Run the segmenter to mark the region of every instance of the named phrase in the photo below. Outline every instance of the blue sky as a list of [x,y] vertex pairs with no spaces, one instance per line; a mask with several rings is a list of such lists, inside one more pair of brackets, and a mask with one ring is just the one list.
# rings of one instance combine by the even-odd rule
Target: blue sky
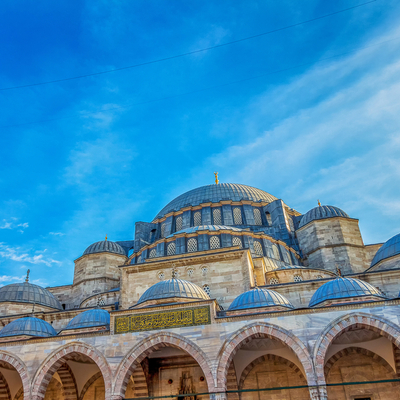
[[[111,241],[133,239],[135,221],[150,221],[165,204],[178,195],[195,187],[213,183],[213,171],[219,171],[221,182],[243,183],[260,188],[280,198],[302,213],[317,205],[317,199],[326,204],[339,206],[352,217],[358,218],[365,243],[383,242],[400,232],[400,23],[400,4],[393,0],[378,0],[354,9],[264,36],[171,60],[85,78],[10,90],[0,90],[0,168],[0,285],[21,281],[30,267],[32,281],[45,286],[71,283],[75,259],[91,244],[108,236]],[[38,2],[3,0],[1,4],[0,89],[89,74],[150,61],[221,44],[312,19],[363,3],[354,1],[217,1],[99,1]]]

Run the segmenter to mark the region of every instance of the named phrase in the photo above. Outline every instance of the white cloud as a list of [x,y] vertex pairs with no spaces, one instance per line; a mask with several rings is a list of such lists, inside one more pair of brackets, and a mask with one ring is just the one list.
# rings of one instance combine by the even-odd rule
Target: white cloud
[[25,276],[21,276],[19,277],[13,276],[4,275],[0,276],[0,283],[7,283],[22,282],[25,278]]
[[0,242],[0,256],[6,259],[18,262],[25,262],[33,264],[44,264],[49,267],[55,264],[61,264],[61,262],[50,258],[45,258],[43,254],[39,254],[32,256],[25,252],[21,252],[19,247],[14,248],[5,244]]
[[50,235],[59,236],[63,236],[66,234],[59,232],[49,232]]
[[18,220],[18,219],[14,217],[12,217],[10,218],[11,222],[6,220],[7,219],[3,219],[3,223],[4,224],[0,225],[0,229],[9,229],[11,230],[19,228],[18,231],[18,232],[22,233],[25,231],[23,230],[29,227],[29,226],[28,222],[16,224],[18,223],[14,222]]

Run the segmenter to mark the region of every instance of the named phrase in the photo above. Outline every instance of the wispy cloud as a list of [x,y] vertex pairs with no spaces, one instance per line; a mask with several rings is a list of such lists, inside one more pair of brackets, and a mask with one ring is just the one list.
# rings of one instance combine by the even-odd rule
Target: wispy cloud
[[13,276],[4,275],[0,276],[0,283],[4,284],[5,283],[9,283],[22,282],[25,278],[25,276],[21,276],[19,277]]
[[0,243],[0,256],[6,259],[18,262],[26,262],[32,264],[44,264],[49,267],[55,264],[61,264],[61,262],[48,257],[44,257],[44,254],[30,255],[26,252],[22,252],[19,247],[13,247],[9,246],[4,243]]
[[56,232],[49,232],[50,235],[57,236],[64,236],[65,234],[66,233]]
[[16,229],[19,231],[17,232],[23,233],[25,229],[29,227],[29,226],[28,222],[20,223],[16,223],[17,220],[18,219],[13,217],[9,219],[12,221],[9,221],[3,218],[2,225],[0,225],[0,229],[9,229],[11,230]]

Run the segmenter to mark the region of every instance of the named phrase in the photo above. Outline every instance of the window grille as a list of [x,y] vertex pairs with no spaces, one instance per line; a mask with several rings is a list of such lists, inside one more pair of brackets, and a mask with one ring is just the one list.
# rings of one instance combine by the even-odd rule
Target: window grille
[[209,297],[210,295],[210,287],[206,284],[207,285],[203,285],[203,290],[206,292]]
[[177,217],[176,216],[175,225],[176,230],[175,228],[175,230],[176,232],[181,230],[182,228],[182,216],[181,215]]
[[161,237],[164,238],[165,236],[165,223],[162,223],[161,226]]
[[274,258],[278,260],[280,260],[280,255],[278,247],[274,244],[272,246]]
[[187,271],[189,277],[191,278],[192,277],[194,273],[194,269],[193,268],[189,268]]
[[261,213],[259,209],[255,208],[253,211],[254,217],[255,225],[262,225]]
[[175,242],[172,242],[167,245],[167,254],[168,256],[173,255],[175,255],[176,251],[176,247]]
[[279,284],[279,280],[276,278],[271,278],[269,282],[271,284],[269,285],[274,285]]
[[210,239],[210,249],[216,249],[221,247],[220,244],[220,240],[218,236],[212,236]]
[[263,251],[261,243],[257,241],[256,242],[255,240],[253,245],[255,254],[260,255],[258,256],[263,256]]
[[233,246],[239,246],[239,248],[243,248],[242,242],[240,238],[238,237],[233,237],[232,242]]
[[164,272],[159,272],[158,275],[159,280],[163,280],[164,278]]
[[206,276],[208,272],[208,268],[206,267],[202,267],[202,276]]
[[156,248],[154,248],[150,250],[149,254],[149,258],[153,258],[156,257]]
[[301,276],[299,275],[294,275],[294,282],[301,282],[303,280]]
[[222,224],[221,211],[219,208],[213,208],[213,220],[214,225],[220,225]]
[[194,214],[193,218],[194,226],[200,226],[202,221],[201,217],[201,213],[200,211],[196,211]]
[[197,250],[197,240],[194,238],[189,238],[187,242],[187,251],[190,252],[196,252]]
[[241,225],[243,224],[242,217],[241,209],[239,207],[235,207],[233,210],[234,224],[237,225]]

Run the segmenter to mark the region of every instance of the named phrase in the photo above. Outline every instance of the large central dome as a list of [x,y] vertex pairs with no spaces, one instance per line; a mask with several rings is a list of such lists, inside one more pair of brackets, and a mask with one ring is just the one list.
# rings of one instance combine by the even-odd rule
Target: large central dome
[[189,206],[196,206],[202,203],[211,202],[215,203],[224,200],[230,200],[235,201],[248,200],[256,202],[263,201],[269,203],[278,199],[265,191],[247,185],[226,183],[221,183],[219,184],[215,184],[203,186],[189,191],[179,196],[166,205],[158,214],[155,218],[160,218],[170,212],[179,210],[184,207]]

